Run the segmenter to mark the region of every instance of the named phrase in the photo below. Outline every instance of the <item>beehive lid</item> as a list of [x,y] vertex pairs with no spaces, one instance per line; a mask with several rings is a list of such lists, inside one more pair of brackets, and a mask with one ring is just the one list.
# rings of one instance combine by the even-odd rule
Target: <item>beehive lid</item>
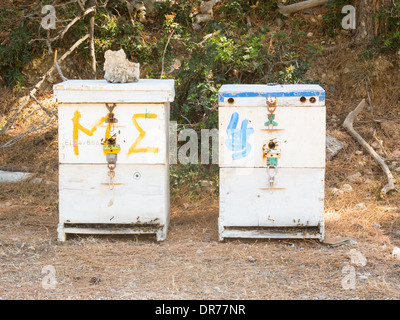
[[297,84],[289,85],[273,84],[259,85],[237,84],[235,85],[223,85],[219,91],[219,100],[220,104],[224,105],[230,97],[235,99],[242,98],[253,99],[262,98],[263,102],[267,97],[276,98],[283,98],[288,102],[293,103],[302,97],[308,98],[315,97],[317,103],[314,105],[320,105],[325,103],[325,91],[321,86],[313,84]]
[[175,93],[174,88],[174,79],[141,79],[137,82],[131,83],[110,83],[105,80],[70,80],[57,84],[53,86],[55,101],[61,103],[135,103],[139,102],[146,103],[159,103],[170,102],[174,100]]

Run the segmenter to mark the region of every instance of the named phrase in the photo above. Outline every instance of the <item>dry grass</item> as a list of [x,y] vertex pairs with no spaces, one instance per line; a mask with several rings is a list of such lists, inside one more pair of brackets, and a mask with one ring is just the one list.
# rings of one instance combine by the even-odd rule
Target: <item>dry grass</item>
[[[398,194],[391,194],[386,201],[378,201],[372,197],[367,197],[368,189],[361,185],[355,185],[353,193],[333,197],[327,190],[326,203],[326,237],[344,236],[352,239],[353,243],[336,247],[325,246],[317,241],[305,240],[234,240],[219,242],[217,232],[218,198],[206,193],[198,200],[193,201],[184,197],[172,199],[171,220],[168,236],[166,242],[158,243],[151,237],[120,236],[116,237],[88,236],[76,236],[64,243],[56,242],[56,228],[58,217],[56,175],[48,179],[56,185],[26,183],[1,185],[0,230],[0,297],[4,299],[251,299],[400,299],[400,262],[391,256],[392,247],[400,245],[400,236],[394,232],[400,229],[399,213],[394,203],[398,202]],[[354,290],[343,290],[342,282],[346,274],[342,273],[343,268],[351,263],[350,249],[356,249],[368,260],[365,266],[353,265],[356,272],[356,286]],[[43,289],[42,282],[46,275],[42,273],[42,267],[52,264],[56,271],[57,286],[53,289]],[[362,201],[366,207],[361,209],[355,206]],[[332,169],[328,166],[328,173],[332,174]]]

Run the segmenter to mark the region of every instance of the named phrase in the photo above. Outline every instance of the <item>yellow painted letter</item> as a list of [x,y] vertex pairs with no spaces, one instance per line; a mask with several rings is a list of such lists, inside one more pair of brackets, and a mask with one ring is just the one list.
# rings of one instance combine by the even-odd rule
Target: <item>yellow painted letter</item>
[[73,143],[74,153],[75,155],[79,155],[78,141],[79,130],[88,135],[88,136],[92,136],[95,131],[96,131],[97,127],[101,125],[105,120],[108,117],[103,117],[95,124],[91,130],[84,128],[79,122],[80,117],[81,119],[81,115],[79,111],[77,111],[79,110],[75,111],[74,116],[72,119],[73,123]]
[[155,147],[137,148],[137,146],[144,137],[145,137],[146,133],[139,125],[136,119],[145,119],[149,118],[152,119],[156,119],[158,115],[151,113],[147,113],[143,114],[135,114],[132,119],[135,127],[139,132],[139,135],[133,144],[130,148],[128,152],[128,156],[129,155],[133,153],[142,153],[140,152],[149,153],[158,153],[160,149]]

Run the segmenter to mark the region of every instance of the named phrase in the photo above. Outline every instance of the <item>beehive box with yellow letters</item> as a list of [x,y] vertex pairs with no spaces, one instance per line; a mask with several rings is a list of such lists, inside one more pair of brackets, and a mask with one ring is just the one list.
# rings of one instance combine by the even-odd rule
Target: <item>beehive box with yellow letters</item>
[[70,80],[54,86],[54,96],[59,105],[59,214],[58,239],[63,242],[68,234],[155,234],[158,240],[165,240],[169,219],[169,176],[168,143],[169,104],[174,98],[174,80],[164,80],[142,79],[134,83],[117,84],[109,83],[104,80]]
[[220,176],[220,201],[219,232],[220,240],[227,238],[313,238],[324,240],[324,186],[325,164],[325,92],[319,85],[274,85],[223,85],[219,92],[219,154]]

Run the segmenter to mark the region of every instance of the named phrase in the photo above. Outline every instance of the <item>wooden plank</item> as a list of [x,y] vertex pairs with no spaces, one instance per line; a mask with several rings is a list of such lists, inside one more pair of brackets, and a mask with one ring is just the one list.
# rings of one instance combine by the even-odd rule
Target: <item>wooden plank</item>
[[80,228],[68,227],[64,227],[64,233],[69,234],[154,234],[158,232],[158,231],[159,230],[155,229],[144,230],[136,228],[129,229],[129,228],[118,229],[106,228]]
[[[239,107],[243,106],[262,107],[266,107],[266,97],[277,97],[280,106],[290,106],[294,107],[305,106],[309,107],[324,106],[325,102],[325,92],[323,88],[318,85],[308,84],[284,85],[251,85],[242,84],[238,85],[223,85],[219,91],[219,107]],[[312,103],[309,99],[314,97],[316,102]],[[300,101],[301,96],[302,97],[306,98],[305,102]]]
[[174,85],[174,80],[170,79],[141,79],[137,82],[131,83],[110,83],[105,80],[70,80],[57,84],[53,86],[55,100],[60,103],[149,103],[157,103],[172,102],[175,96]]
[[297,233],[277,232],[272,232],[265,230],[223,230],[219,235],[221,242],[225,238],[247,238],[251,239],[255,238],[276,239],[316,239],[323,240],[323,233],[305,233],[301,232]]

